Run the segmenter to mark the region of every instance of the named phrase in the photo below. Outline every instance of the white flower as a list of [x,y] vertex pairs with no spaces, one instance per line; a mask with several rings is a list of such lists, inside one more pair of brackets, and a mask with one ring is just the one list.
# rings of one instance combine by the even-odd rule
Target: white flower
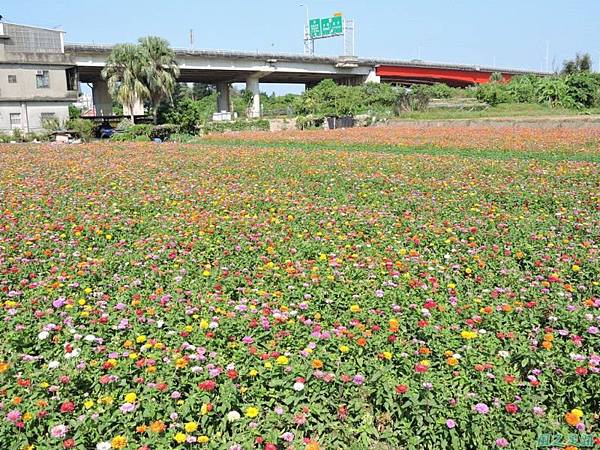
[[503,357],[501,358],[505,358],[509,357],[509,352],[507,351],[502,350],[498,352],[498,356]]
[[240,419],[240,413],[237,411],[233,410],[228,413],[226,417],[229,422],[234,422]]
[[300,382],[296,382],[295,384],[294,382],[293,389],[296,391],[302,391],[304,388],[304,383]]
[[57,361],[51,361],[50,363],[49,361],[48,368],[51,369],[55,369],[59,367],[60,365],[61,364]]
[[87,342],[91,342],[95,341],[96,337],[94,335],[90,334],[84,337],[84,340]]
[[38,339],[40,340],[44,340],[48,338],[50,333],[49,332],[44,330],[45,331],[41,331],[38,335]]
[[110,450],[111,448],[111,443],[109,442],[98,442],[96,446],[96,450]]

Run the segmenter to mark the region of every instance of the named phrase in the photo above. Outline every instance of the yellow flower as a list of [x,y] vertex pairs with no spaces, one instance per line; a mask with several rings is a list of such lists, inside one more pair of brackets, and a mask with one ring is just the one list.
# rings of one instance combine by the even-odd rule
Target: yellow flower
[[461,337],[468,340],[471,339],[473,339],[477,337],[477,333],[472,331],[466,331],[466,330],[461,332]]
[[23,420],[26,421],[28,421],[32,419],[33,418],[33,414],[29,412],[26,412],[23,416]]
[[94,405],[94,401],[92,400],[86,400],[84,403],[84,407],[87,409],[89,409],[93,407]]
[[106,405],[109,405],[113,403],[113,398],[110,396],[104,396],[99,399],[99,403]]
[[349,352],[350,348],[349,347],[345,345],[341,345],[339,348],[339,349],[342,353],[346,353]]
[[249,371],[248,375],[251,377],[256,377],[258,375],[258,371],[255,369],[253,369]]
[[195,422],[187,422],[184,426],[184,428],[187,433],[191,433],[195,432],[198,428],[198,424]]
[[186,434],[179,432],[175,434],[174,439],[176,442],[180,444],[185,442],[187,438]]
[[575,408],[577,409],[571,409],[571,413],[580,419],[583,417],[583,411],[580,409]]
[[575,272],[577,272],[581,270],[580,266],[575,264],[573,265],[572,266],[572,270]]
[[84,290],[85,295],[86,294],[90,294],[92,291],[92,289],[88,287],[87,286]]
[[198,437],[198,442],[204,444],[209,442],[209,440],[208,436],[204,435]]
[[139,343],[144,343],[146,340],[146,336],[142,335],[140,335],[136,337],[136,342]]
[[289,363],[289,359],[286,356],[282,355],[276,359],[276,363],[279,365],[286,365]]
[[271,362],[267,361],[264,363],[264,367],[267,368],[272,368],[272,366]]
[[209,412],[207,404],[202,404],[200,412],[201,412],[201,415],[205,415]]
[[118,449],[122,449],[126,447],[127,445],[127,439],[125,436],[119,435],[113,438],[111,442],[111,448]]
[[387,360],[391,360],[393,355],[392,352],[387,351],[383,351],[382,354],[383,358]]
[[135,403],[136,399],[137,401],[137,396],[135,393],[131,392],[129,393],[128,393],[124,396],[125,402],[130,403]]
[[425,359],[423,360],[421,360],[420,363],[422,365],[428,367],[430,366],[430,361]]
[[245,415],[250,418],[254,418],[258,416],[259,412],[258,408],[254,407],[248,407],[245,412]]
[[355,304],[354,304],[350,306],[350,311],[354,313],[356,313],[360,312],[361,309],[359,305]]
[[176,368],[181,369],[179,368],[183,368],[187,366],[188,362],[185,358],[178,358],[175,363]]
[[459,362],[457,358],[453,357],[449,357],[447,360],[447,362],[450,366],[454,366],[458,365]]
[[207,270],[204,270],[202,273],[203,276],[206,277],[207,277],[211,275],[211,272]]

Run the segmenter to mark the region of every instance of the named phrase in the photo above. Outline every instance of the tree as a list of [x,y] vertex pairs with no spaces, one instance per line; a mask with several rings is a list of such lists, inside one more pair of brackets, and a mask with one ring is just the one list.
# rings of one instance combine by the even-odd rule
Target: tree
[[591,56],[587,53],[581,54],[577,53],[574,60],[564,60],[563,65],[562,74],[571,74],[581,72],[591,72],[592,63]]
[[139,39],[139,47],[141,58],[143,62],[142,69],[143,81],[149,93],[149,95],[154,123],[157,124],[158,120],[158,108],[161,102],[165,99],[172,101],[172,94],[175,88],[177,78],[179,77],[180,73],[176,60],[175,52],[171,49],[168,42],[160,37],[152,36],[149,36]]
[[144,63],[138,46],[131,44],[117,44],[111,52],[107,60],[105,68],[102,71],[102,77],[107,80],[109,91],[112,97],[116,99],[129,108],[131,121],[134,122],[134,107],[138,101],[144,101],[150,97],[150,92],[145,82],[144,69]]

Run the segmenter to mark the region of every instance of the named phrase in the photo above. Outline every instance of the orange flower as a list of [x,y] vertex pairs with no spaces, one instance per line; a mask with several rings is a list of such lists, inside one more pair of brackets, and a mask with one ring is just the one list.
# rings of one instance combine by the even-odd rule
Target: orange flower
[[305,448],[305,450],[319,450],[320,448],[318,442],[312,440],[308,442]]
[[144,433],[146,432],[148,427],[145,425],[141,425],[136,427],[136,432],[140,433]]
[[9,364],[5,362],[0,362],[0,373],[3,373],[7,371],[9,367]]
[[166,430],[166,426],[165,423],[159,420],[160,421],[155,421],[150,424],[150,430],[155,433],[160,433],[165,431]]
[[361,346],[365,346],[367,342],[365,338],[364,337],[360,337],[362,338],[357,339],[357,345]]
[[552,348],[552,342],[548,341],[543,341],[542,346],[544,349],[549,350]]
[[457,358],[453,357],[451,357],[447,359],[447,362],[450,366],[454,366],[458,365],[459,362]]
[[580,419],[577,415],[572,412],[569,412],[565,414],[565,419],[566,421],[569,425],[574,426],[578,425],[580,421]]
[[313,369],[319,369],[323,367],[323,363],[320,359],[316,359],[312,361],[312,365]]

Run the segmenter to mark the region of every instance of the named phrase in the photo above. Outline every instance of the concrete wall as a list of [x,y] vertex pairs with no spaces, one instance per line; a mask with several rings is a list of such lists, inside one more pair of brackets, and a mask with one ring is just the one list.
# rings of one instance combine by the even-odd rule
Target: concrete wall
[[60,102],[0,102],[0,132],[5,133],[11,133],[10,113],[19,113],[21,120],[21,131],[25,132],[38,132],[44,130],[42,122],[42,113],[51,114],[63,124],[69,118],[68,103]]
[[[65,67],[59,66],[50,66],[33,64],[29,65],[20,64],[0,63],[0,102],[25,99],[30,100],[44,99],[51,100],[69,100],[76,101],[77,97],[77,91],[67,91],[67,79]],[[49,88],[37,88],[36,79],[37,70],[48,71],[49,75]],[[17,83],[11,83],[8,82],[9,75],[16,75]]]

